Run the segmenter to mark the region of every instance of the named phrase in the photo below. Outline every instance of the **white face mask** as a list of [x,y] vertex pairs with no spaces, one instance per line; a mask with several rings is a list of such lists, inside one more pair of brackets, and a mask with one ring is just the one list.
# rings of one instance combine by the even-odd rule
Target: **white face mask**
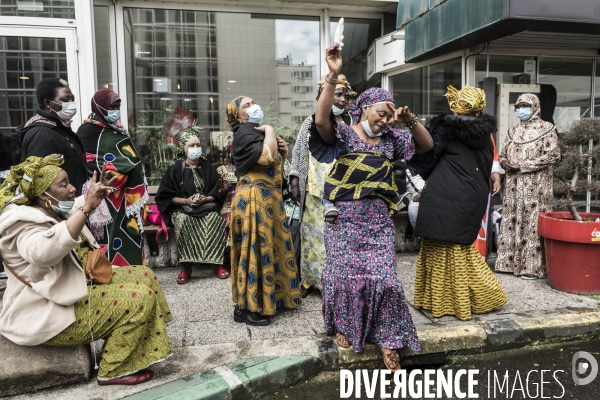
[[373,138],[382,136],[383,132],[378,132],[380,133],[376,134],[370,129],[369,123],[368,125],[368,120],[364,120],[361,124],[364,130],[368,137]]
[[52,205],[51,206],[52,209],[56,212],[67,213],[73,208],[75,201],[60,201],[45,191],[44,193],[53,199],[58,202],[58,206]]
[[188,149],[188,153],[187,155],[189,159],[194,161],[199,159],[202,154],[202,147],[199,147],[195,148],[190,148]]
[[332,110],[334,115],[337,116],[341,115],[344,111],[344,109],[341,109],[337,107],[334,105],[332,105]]
[[74,116],[77,112],[76,102],[64,102],[60,103],[50,100],[53,103],[58,104],[62,104],[62,110],[60,111],[55,111],[51,109],[51,111],[54,111],[57,116],[64,122],[67,123],[71,121]]

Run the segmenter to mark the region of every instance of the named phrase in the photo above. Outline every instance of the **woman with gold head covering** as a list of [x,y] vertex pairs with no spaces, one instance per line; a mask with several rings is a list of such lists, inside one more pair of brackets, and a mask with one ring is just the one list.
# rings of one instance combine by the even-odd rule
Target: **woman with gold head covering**
[[152,364],[164,360],[171,354],[166,328],[172,317],[159,283],[151,270],[143,266],[114,267],[110,284],[99,284],[88,281],[83,266],[87,265],[88,252],[99,247],[85,223],[111,189],[97,181],[95,171],[87,195],[75,198],[76,189],[70,184],[67,173],[62,169],[63,155],[51,155],[43,158],[32,156],[22,163],[13,167],[7,179],[0,187],[0,253],[8,271],[8,279],[0,321],[0,334],[18,345],[32,346],[42,344],[57,346],[68,346],[86,344],[98,339],[105,340],[98,372],[98,385],[143,383],[153,377],[153,371],[145,369]]
[[163,176],[155,198],[156,203],[167,223],[174,226],[179,260],[182,269],[177,279],[177,283],[185,285],[192,276],[192,263],[212,264],[215,275],[222,279],[228,278],[229,274],[223,266],[223,255],[226,244],[225,232],[226,222],[220,215],[220,211],[222,203],[218,188],[219,178],[217,171],[202,155],[202,145],[198,136],[192,132],[182,132],[179,141],[179,150],[184,159],[175,163],[169,167]]
[[287,145],[282,139],[277,137],[272,126],[262,124],[263,116],[262,110],[251,97],[239,96],[227,105],[227,119],[233,131],[232,158],[238,180],[236,192],[231,204],[231,272],[232,296],[235,307],[233,321],[250,325],[262,326],[270,324],[270,317],[274,315],[279,308],[293,309],[300,304],[300,286],[292,239],[286,217],[282,194],[282,171],[287,150]]
[[482,219],[486,211],[490,189],[489,183],[493,159],[493,145],[490,134],[496,130],[496,118],[482,113],[485,103],[485,94],[483,90],[466,85],[460,92],[450,85],[447,96],[453,115],[441,115],[432,119],[429,126],[440,135],[433,166],[421,175],[427,182],[421,196],[415,235],[423,239],[417,263],[415,286],[415,305],[431,311],[434,317],[453,315],[462,320],[469,320],[473,314],[487,313],[507,302],[507,297],[499,283],[473,244],[477,236]]
[[[311,155],[309,145],[310,126],[314,123],[314,115],[306,118],[299,130],[293,151],[292,166],[290,173],[293,200],[299,203],[301,224],[300,229],[300,267],[302,283],[302,297],[306,297],[314,288],[321,290],[322,286],[321,280],[325,257],[324,234],[325,223],[323,205],[322,201],[325,180],[334,163],[319,162]],[[339,124],[350,125],[350,118],[346,112],[349,107],[349,98],[356,96],[345,76],[339,74],[334,94],[331,115]],[[316,99],[318,101],[326,81],[324,75],[318,83],[318,93]]]

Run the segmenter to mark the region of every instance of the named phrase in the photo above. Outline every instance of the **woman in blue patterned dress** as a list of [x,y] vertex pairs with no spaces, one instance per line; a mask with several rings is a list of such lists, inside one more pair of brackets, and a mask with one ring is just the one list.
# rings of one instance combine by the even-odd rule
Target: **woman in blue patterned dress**
[[[329,162],[335,159],[335,164],[325,183],[324,196],[334,203],[339,213],[336,222],[326,224],[325,233],[326,257],[322,280],[323,315],[327,335],[335,334],[338,345],[345,347],[353,346],[355,352],[362,352],[367,340],[380,347],[385,365],[393,372],[401,367],[396,350],[406,346],[415,351],[421,350],[401,283],[397,279],[394,243],[394,226],[389,213],[397,207],[391,200],[397,189],[393,179],[392,160],[405,159],[410,167],[424,166],[433,160],[434,141],[428,130],[420,124],[407,107],[395,109],[391,95],[381,88],[370,88],[361,95],[351,109],[352,125],[339,124],[330,117],[335,88],[342,64],[341,50],[336,45],[327,49],[327,61],[330,71],[326,79],[327,83],[318,102],[309,142],[312,155],[320,162]],[[411,132],[398,130],[392,127],[395,122],[405,122]]]

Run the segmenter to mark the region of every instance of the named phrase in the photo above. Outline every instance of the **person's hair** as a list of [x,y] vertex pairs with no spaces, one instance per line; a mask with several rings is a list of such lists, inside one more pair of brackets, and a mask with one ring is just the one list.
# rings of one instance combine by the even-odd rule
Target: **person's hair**
[[50,77],[44,79],[40,81],[36,89],[36,97],[40,108],[44,108],[44,100],[54,100],[56,97],[59,88],[66,87],[68,88],[69,86],[68,82],[60,78],[54,77]]

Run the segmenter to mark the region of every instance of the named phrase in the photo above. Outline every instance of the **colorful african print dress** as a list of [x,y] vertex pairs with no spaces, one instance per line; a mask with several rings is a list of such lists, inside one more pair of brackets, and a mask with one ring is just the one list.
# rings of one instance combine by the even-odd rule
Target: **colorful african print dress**
[[231,277],[233,302],[241,308],[267,316],[275,315],[277,307],[293,309],[301,303],[299,279],[290,232],[286,219],[286,214],[281,193],[283,160],[277,154],[277,160],[266,166],[255,164],[239,178],[235,196],[232,202],[231,219]]
[[[89,296],[75,303],[75,322],[44,344],[55,346],[68,346],[90,343],[94,340],[105,339],[98,371],[98,380],[107,380],[135,373],[155,363],[165,360],[171,353],[166,327],[173,319],[172,315],[159,282],[153,271],[145,266],[128,266],[114,269],[111,283],[104,285],[94,284],[88,287]],[[75,250],[82,264],[85,265],[88,248],[84,239]],[[93,340],[90,334],[90,327],[93,333]]]
[[[355,200],[334,202],[339,214],[334,223],[326,223],[324,232],[326,255],[322,278],[323,315],[326,333],[332,335],[339,332],[344,334],[357,353],[363,351],[367,341],[387,349],[398,349],[406,347],[418,352],[420,348],[416,332],[402,286],[397,277],[395,246],[395,230],[387,203],[383,198],[374,196]],[[415,152],[415,145],[409,133],[398,130],[391,130],[382,136],[381,142],[372,145],[361,140],[351,126],[336,124],[336,146],[343,146],[346,152],[366,152],[382,154],[389,160],[402,159],[411,160]],[[314,124],[311,129],[310,144],[312,153],[318,159],[328,146],[321,140]],[[426,162],[424,155],[414,157],[413,165],[421,159]],[[428,153],[427,158],[434,156]]]
[[[116,175],[117,179],[111,186],[116,190],[109,194],[102,203],[90,217],[89,222],[90,228],[100,246],[105,252],[112,264],[117,266],[138,265],[145,265],[145,256],[143,250],[143,225],[141,219],[141,214],[148,197],[144,168],[137,149],[126,131],[117,132],[98,121],[89,118],[80,128],[77,133],[84,145],[88,166],[92,170],[96,170],[99,178],[103,164]],[[88,189],[89,181],[84,188],[84,193]]]

